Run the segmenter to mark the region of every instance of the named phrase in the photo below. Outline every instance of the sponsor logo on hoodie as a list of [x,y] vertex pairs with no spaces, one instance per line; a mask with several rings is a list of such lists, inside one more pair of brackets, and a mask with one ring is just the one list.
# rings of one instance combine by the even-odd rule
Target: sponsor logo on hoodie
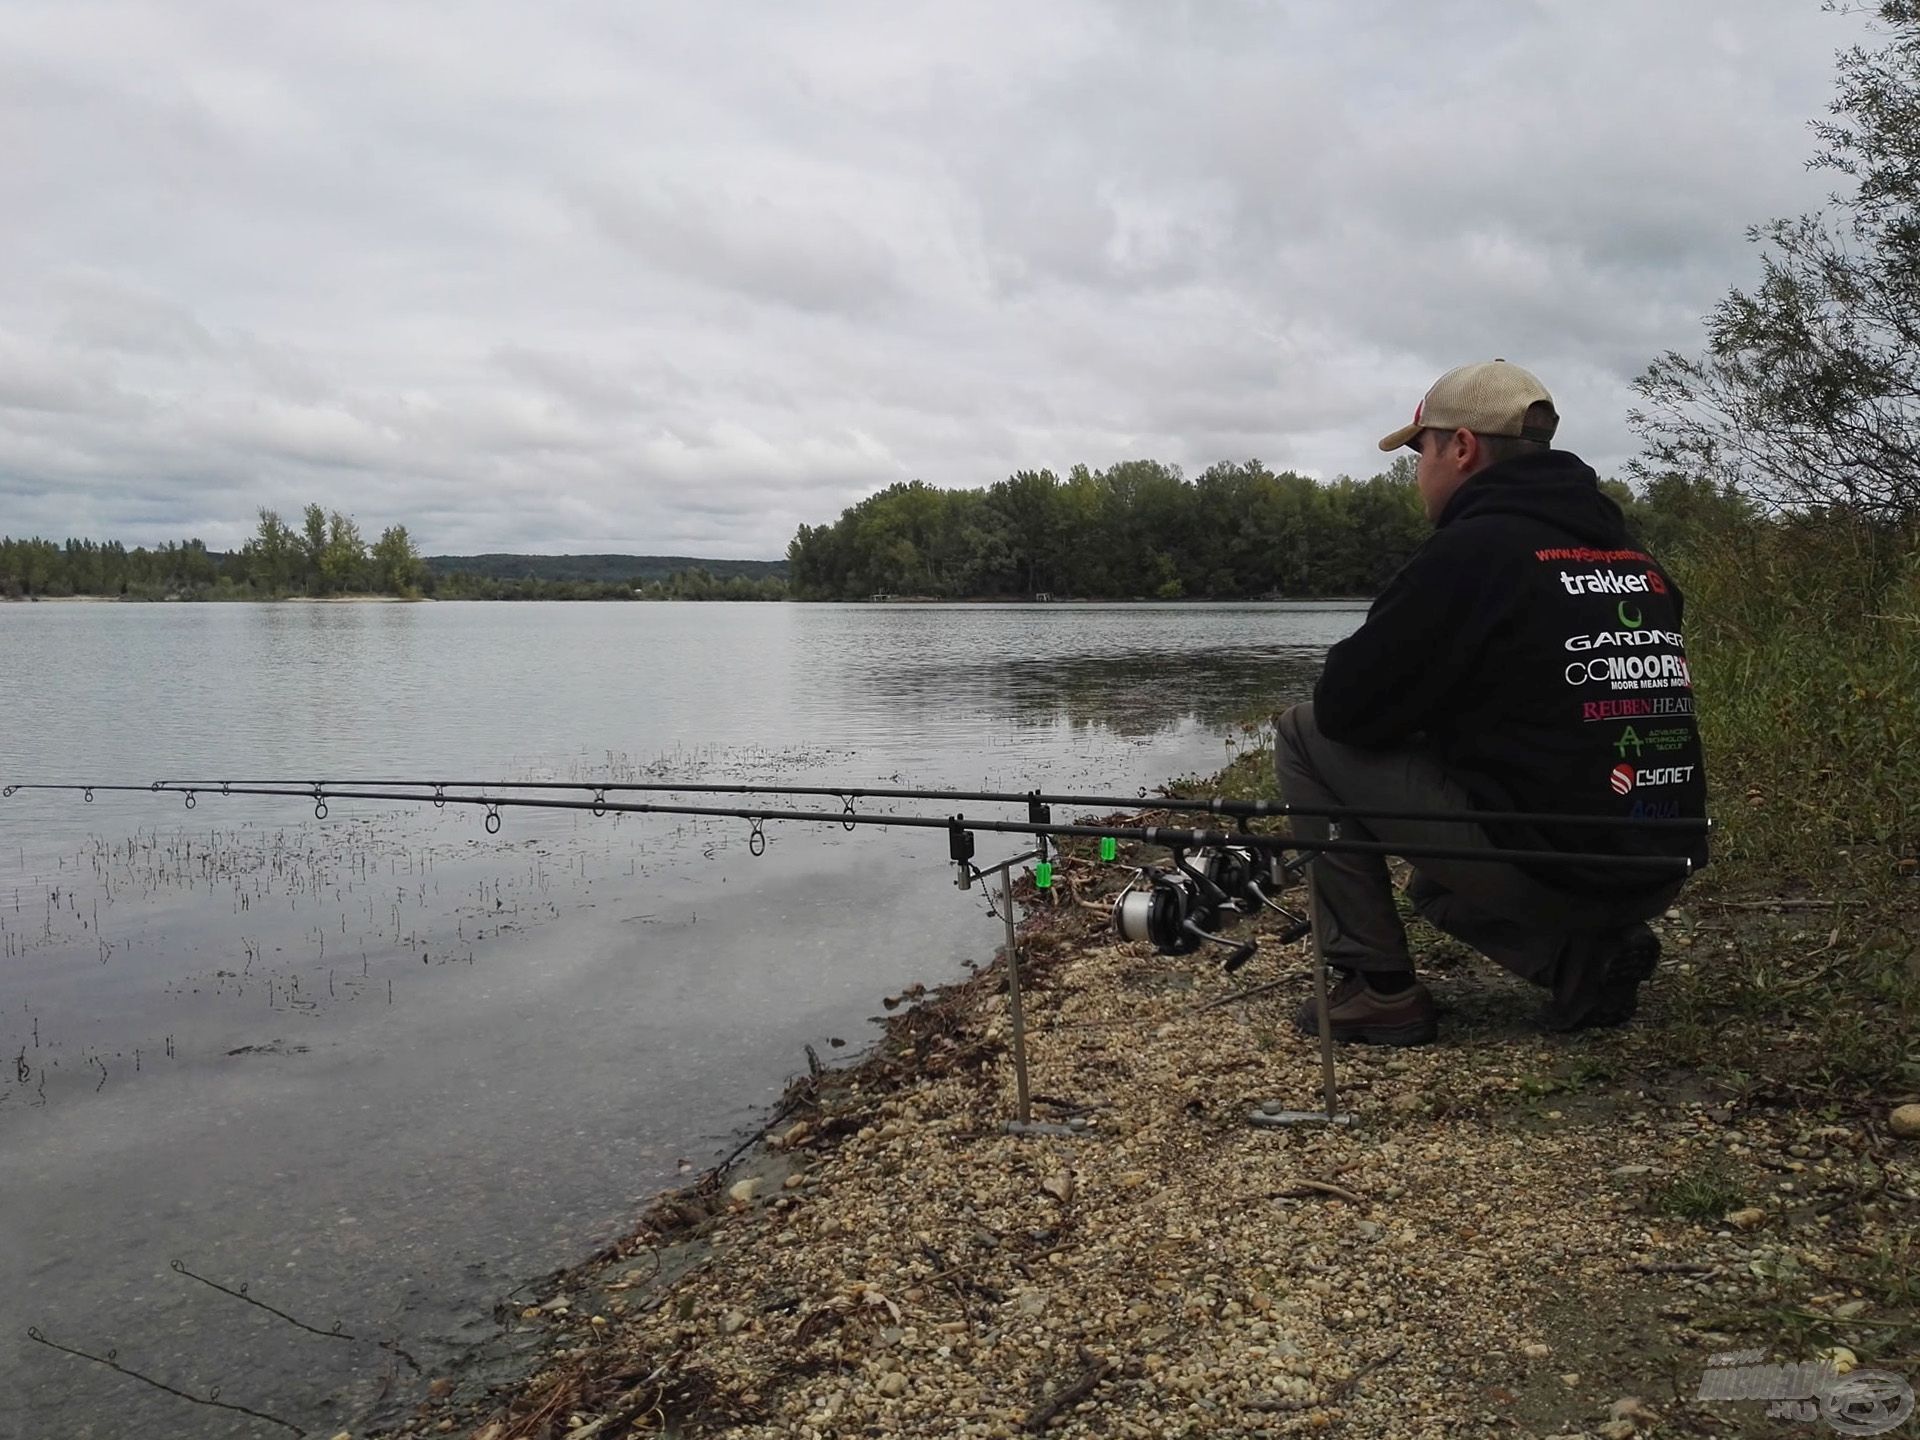
[[1691,765],[1640,767],[1624,762],[1612,767],[1609,778],[1612,790],[1623,797],[1641,786],[1650,788],[1685,783],[1691,780],[1696,768]]
[[1566,683],[1574,686],[1602,682],[1617,690],[1690,688],[1690,670],[1684,656],[1671,653],[1612,655],[1570,663],[1563,672]]
[[1681,633],[1648,628],[1639,628],[1569,636],[1564,643],[1566,651],[1581,652],[1610,648],[1628,648],[1660,645],[1684,649],[1684,640]]
[[1588,723],[1666,717],[1691,717],[1694,713],[1693,697],[1688,695],[1642,698],[1629,698],[1582,702],[1582,723]]
[[1650,565],[1652,560],[1645,552],[1633,549],[1603,549],[1583,547],[1547,548],[1536,550],[1536,559],[1542,562],[1558,561],[1585,564],[1601,564],[1631,562]]
[[1586,594],[1618,596],[1633,594],[1667,594],[1667,584],[1658,571],[1650,570],[1639,573],[1621,574],[1604,570],[1569,572],[1564,570],[1558,573],[1560,581],[1568,594],[1577,596]]

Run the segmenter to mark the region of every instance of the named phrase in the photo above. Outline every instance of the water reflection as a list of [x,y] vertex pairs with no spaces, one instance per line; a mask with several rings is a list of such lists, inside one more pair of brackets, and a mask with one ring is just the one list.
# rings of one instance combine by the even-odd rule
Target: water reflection
[[1198,654],[1146,654],[981,662],[934,671],[915,667],[862,678],[862,684],[890,697],[908,720],[951,706],[956,691],[983,709],[1004,715],[1016,725],[1048,727],[1063,717],[1075,727],[1107,730],[1130,739],[1157,735],[1185,724],[1223,730],[1244,718],[1256,718],[1309,694],[1319,669],[1321,651],[1288,647]]

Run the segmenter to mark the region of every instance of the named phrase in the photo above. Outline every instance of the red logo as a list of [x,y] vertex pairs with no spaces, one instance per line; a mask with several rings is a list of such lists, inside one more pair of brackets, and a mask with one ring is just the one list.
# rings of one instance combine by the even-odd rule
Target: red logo
[[1611,787],[1615,794],[1625,796],[1635,787],[1635,772],[1632,765],[1623,763],[1613,767],[1610,776]]
[[1655,594],[1663,595],[1667,593],[1667,585],[1663,578],[1658,572],[1648,571],[1646,575],[1650,591]]

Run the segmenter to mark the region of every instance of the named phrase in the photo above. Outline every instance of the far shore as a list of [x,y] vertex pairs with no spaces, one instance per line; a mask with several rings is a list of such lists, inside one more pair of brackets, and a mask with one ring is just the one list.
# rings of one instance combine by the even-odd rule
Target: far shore
[[9,603],[38,603],[61,604],[84,603],[125,603],[129,604],[180,603],[335,604],[409,604],[432,600],[427,596],[356,595],[257,597],[188,601],[182,596],[169,596],[156,600],[114,595],[28,596],[3,597]]
[[[823,601],[713,600],[645,600],[640,603],[756,604],[813,603],[848,605],[986,606],[1029,606],[1042,603],[1051,606],[1258,604],[1368,604],[1372,597],[1357,595],[1317,595],[1242,597],[1056,597],[1042,602],[1018,596],[948,597],[889,595],[884,598]],[[176,594],[156,598],[112,595],[20,596],[0,597],[0,603],[97,604],[155,604],[178,603],[211,604],[409,604],[434,602],[440,597],[357,594],[326,596],[249,596],[234,594],[191,597]],[[456,597],[476,603],[560,603],[565,604],[632,603],[624,598],[581,600],[537,596],[480,600],[476,597]]]

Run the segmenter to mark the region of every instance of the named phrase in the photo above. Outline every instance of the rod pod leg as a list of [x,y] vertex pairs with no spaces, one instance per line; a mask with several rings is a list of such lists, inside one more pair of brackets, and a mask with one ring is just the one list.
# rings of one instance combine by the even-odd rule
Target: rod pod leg
[[1084,1133],[1075,1127],[1051,1122],[1036,1122],[1032,1119],[1028,1068],[1025,1041],[1025,1026],[1018,957],[1018,942],[1012,880],[1012,861],[1000,867],[1005,931],[1005,953],[1016,1090],[1016,1118],[1006,1123],[1005,1132],[1016,1135],[1079,1137]]
[[[1323,1111],[1286,1110],[1279,1101],[1268,1101],[1249,1112],[1249,1122],[1259,1128],[1283,1128],[1305,1125],[1352,1126],[1358,1119],[1352,1112],[1340,1112],[1336,1106],[1336,1068],[1330,1016],[1328,975],[1322,934],[1318,924],[1311,929],[1315,998],[1322,1063]],[[1311,862],[1305,866],[1309,918],[1317,917],[1317,865]]]

